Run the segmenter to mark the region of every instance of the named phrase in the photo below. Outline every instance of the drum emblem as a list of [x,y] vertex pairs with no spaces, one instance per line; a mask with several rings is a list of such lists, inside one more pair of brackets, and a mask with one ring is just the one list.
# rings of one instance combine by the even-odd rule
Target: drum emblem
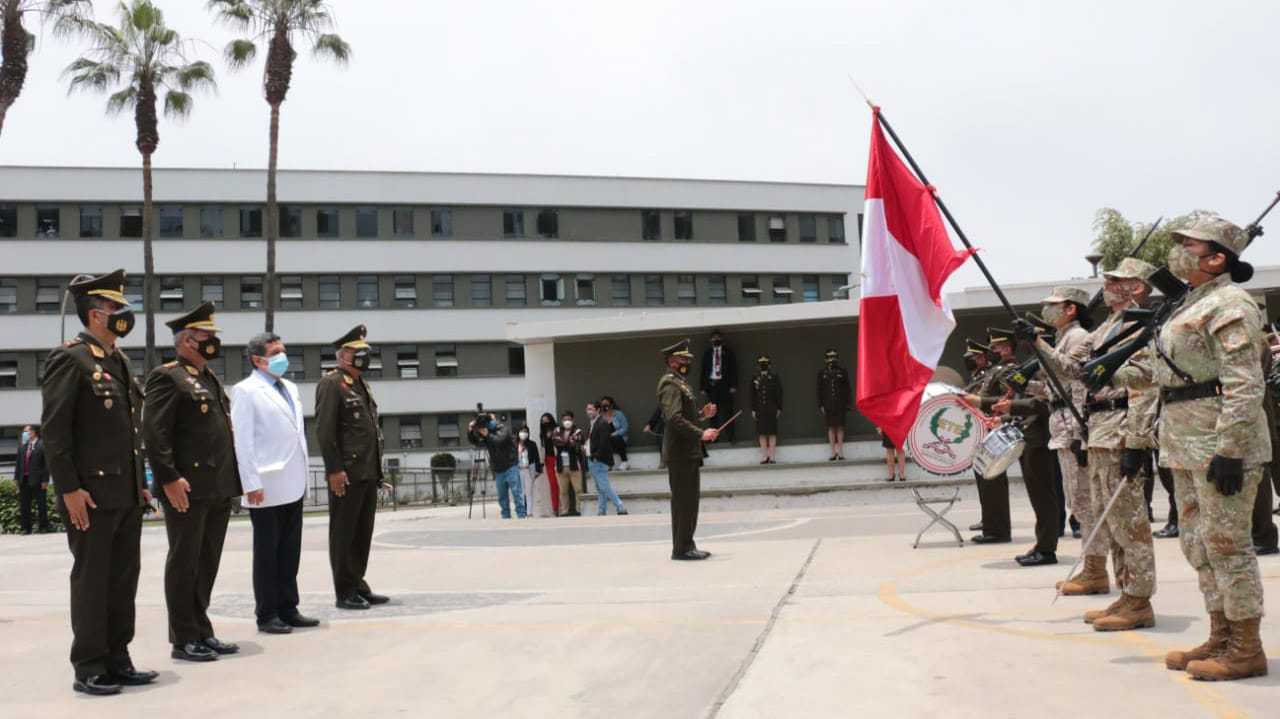
[[970,410],[964,406],[955,394],[948,393],[926,392],[933,395],[922,403],[907,439],[908,448],[913,458],[921,468],[935,475],[948,476],[961,474],[970,468],[974,451],[987,433],[986,428]]

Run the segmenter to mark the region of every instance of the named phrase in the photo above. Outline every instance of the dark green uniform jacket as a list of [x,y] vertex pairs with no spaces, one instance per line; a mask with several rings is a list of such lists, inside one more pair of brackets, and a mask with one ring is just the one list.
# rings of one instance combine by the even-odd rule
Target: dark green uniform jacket
[[371,391],[364,380],[341,369],[335,369],[326,374],[316,386],[316,429],[326,473],[347,472],[349,481],[369,481],[382,479],[382,459],[383,445],[376,404]]
[[147,405],[143,425],[147,456],[157,484],[166,484],[182,477],[192,486],[189,496],[192,501],[229,499],[242,493],[230,416],[230,399],[221,383],[211,370],[198,368],[188,360],[181,357],[152,370],[146,384]]
[[665,424],[662,448],[662,457],[666,462],[696,460],[701,461],[704,455],[701,437],[703,431],[700,425],[700,407],[694,391],[683,376],[669,369],[659,380],[657,390],[659,404]]

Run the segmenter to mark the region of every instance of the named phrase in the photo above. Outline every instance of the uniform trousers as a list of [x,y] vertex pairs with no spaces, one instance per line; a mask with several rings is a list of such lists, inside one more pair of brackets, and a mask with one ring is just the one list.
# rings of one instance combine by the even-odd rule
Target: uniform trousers
[[981,511],[982,531],[983,535],[1007,539],[1011,534],[1008,474],[1002,473],[993,479],[988,480],[975,473]]
[[30,486],[24,482],[19,485],[20,529],[24,534],[32,532],[32,506],[37,507],[38,527],[39,532],[46,532],[50,530],[46,496],[46,492],[38,486]]
[[698,519],[700,495],[700,459],[667,459],[667,466],[671,496],[673,555],[683,554],[697,548],[694,540]]
[[338,497],[330,490],[328,495],[329,529],[329,556],[336,598],[345,599],[357,594],[369,594],[371,590],[365,579],[371,548],[376,512],[379,481],[350,478],[343,497]]
[[255,597],[255,612],[258,623],[262,624],[273,618],[287,619],[296,615],[299,601],[297,578],[300,560],[303,518],[303,498],[291,503],[268,507],[250,507],[249,512],[253,530],[253,585]]
[[1035,551],[1052,553],[1056,552],[1062,520],[1055,486],[1054,461],[1052,452],[1045,446],[1032,447],[1027,445],[1019,460],[1027,493],[1035,515],[1035,532],[1036,538]]
[[[719,427],[724,425],[734,413],[734,400],[735,394],[729,391],[730,387],[725,380],[711,380],[707,395],[708,401],[715,404],[717,411],[711,426]],[[731,444],[734,440],[737,422],[727,427],[725,432],[726,438]]]
[[1223,496],[1208,479],[1206,470],[1172,469],[1180,514],[1179,537],[1183,554],[1198,575],[1199,585],[1208,612],[1224,612],[1229,620],[1235,622],[1263,616],[1263,587],[1251,536],[1251,512],[1263,474],[1261,466],[1246,467],[1242,490],[1230,496]]
[[1122,587],[1124,593],[1134,597],[1148,598],[1154,595],[1156,578],[1152,535],[1143,488],[1144,477],[1141,473],[1132,480],[1126,480],[1120,473],[1120,449],[1090,449],[1088,465],[1095,518],[1100,517],[1111,497],[1119,490],[1119,496],[1106,519],[1106,523],[1117,581]]
[[[1069,487],[1067,491],[1072,497],[1072,511],[1080,525],[1083,555],[1105,558],[1111,545],[1109,529],[1105,524],[1098,532],[1092,543],[1085,545],[1097,522],[1097,514],[1094,503],[1091,471],[1095,450],[1089,449],[1086,467],[1081,467],[1069,449],[1059,450],[1059,458],[1064,474],[1064,479],[1071,477],[1067,482]],[[1103,497],[1101,506],[1105,506],[1108,497]]]
[[84,532],[73,528],[63,502],[58,498],[57,507],[67,533],[67,540],[74,559],[70,577],[70,612],[73,636],[70,658],[77,679],[82,680],[114,670],[123,670],[133,666],[128,649],[135,632],[135,600],[140,570],[140,541],[143,511],[141,507],[88,510],[89,526]]
[[1168,494],[1169,500],[1169,508],[1166,523],[1172,525],[1178,525],[1178,512],[1172,472],[1168,467],[1158,467],[1157,472],[1160,482]]
[[164,508],[165,526],[169,546],[165,564],[164,585],[168,619],[169,643],[178,646],[215,636],[207,612],[218,571],[231,510],[230,501],[190,501],[187,512],[177,512],[162,490],[158,495]]
[[1252,512],[1252,539],[1254,547],[1265,548],[1276,548],[1280,538],[1272,511],[1272,506],[1274,499],[1270,478],[1271,470],[1270,465],[1263,465],[1264,473],[1259,485]]

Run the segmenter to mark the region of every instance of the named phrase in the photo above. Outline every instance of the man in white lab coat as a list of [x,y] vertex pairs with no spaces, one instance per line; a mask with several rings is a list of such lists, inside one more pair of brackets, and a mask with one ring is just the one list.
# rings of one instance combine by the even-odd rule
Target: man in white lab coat
[[296,384],[282,377],[290,370],[285,345],[277,335],[263,332],[250,340],[245,350],[255,370],[233,389],[231,411],[237,460],[244,492],[243,504],[248,507],[254,532],[253,581],[259,632],[285,635],[295,628],[316,626],[319,622],[298,613],[297,574],[300,560],[304,497],[308,483],[308,453],[301,405]]

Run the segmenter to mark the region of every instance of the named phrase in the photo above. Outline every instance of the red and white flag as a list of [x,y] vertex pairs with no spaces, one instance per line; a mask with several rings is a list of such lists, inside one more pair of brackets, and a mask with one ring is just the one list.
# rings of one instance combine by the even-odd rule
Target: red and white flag
[[863,228],[857,383],[857,406],[860,412],[884,431],[896,446],[902,446],[917,415],[923,391],[935,371],[945,343],[956,323],[941,291],[946,280],[973,252],[953,248],[930,189],[919,182],[888,144],[875,109],[868,168]]

